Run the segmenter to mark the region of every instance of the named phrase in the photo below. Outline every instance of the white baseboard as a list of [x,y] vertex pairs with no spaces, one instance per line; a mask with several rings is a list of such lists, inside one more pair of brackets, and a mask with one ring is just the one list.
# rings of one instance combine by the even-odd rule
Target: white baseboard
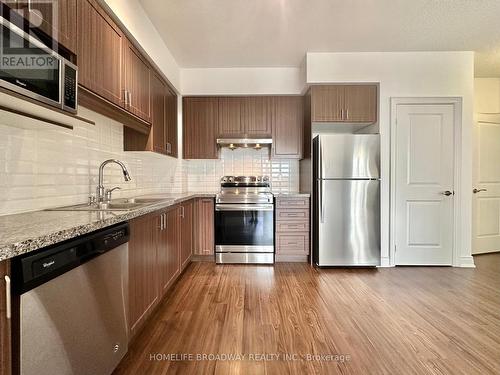
[[472,256],[461,256],[459,260],[459,264],[455,266],[457,267],[466,268],[474,268],[476,267]]
[[389,257],[382,257],[381,259],[381,263],[379,267],[384,268],[389,267],[393,267],[395,266],[391,264],[390,261]]

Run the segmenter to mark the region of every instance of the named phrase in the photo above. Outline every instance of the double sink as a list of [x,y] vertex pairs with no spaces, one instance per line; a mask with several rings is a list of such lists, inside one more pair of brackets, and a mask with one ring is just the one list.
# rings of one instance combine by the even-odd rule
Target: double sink
[[81,204],[61,207],[49,209],[51,211],[128,211],[140,208],[157,204],[163,202],[173,199],[163,198],[125,198],[123,199],[114,199],[110,201],[97,203]]

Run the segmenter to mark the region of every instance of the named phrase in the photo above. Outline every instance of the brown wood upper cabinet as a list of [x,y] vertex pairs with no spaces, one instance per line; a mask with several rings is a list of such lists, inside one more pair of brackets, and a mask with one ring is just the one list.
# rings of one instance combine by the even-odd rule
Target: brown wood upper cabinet
[[183,97],[183,159],[218,159],[218,152],[216,143],[218,118],[218,99],[211,97]]
[[241,119],[242,102],[242,98],[238,97],[222,97],[218,99],[218,137],[237,137],[244,134],[244,130]]
[[250,97],[220,97],[218,108],[219,113],[218,118],[218,137],[233,137],[240,138],[248,136],[253,137],[257,136],[266,137],[270,137],[272,132],[271,129],[271,117],[272,97],[265,97],[254,96]]
[[179,156],[178,155],[178,98],[176,93],[167,86],[166,94],[165,119],[165,134],[166,154],[175,157]]
[[253,137],[257,136],[262,137],[270,137],[272,134],[272,115],[273,97],[265,96],[257,96],[253,97],[243,97],[241,118],[242,124],[245,134]]
[[2,0],[2,2],[7,4],[12,9],[16,9],[26,19],[30,21],[31,27],[39,30],[56,41],[71,52],[76,54],[77,18],[77,0],[38,1],[18,0]]
[[377,108],[378,104],[377,97],[377,85],[317,85],[310,88],[311,96],[311,116],[313,122],[336,122],[359,123],[373,123],[377,121]]
[[126,43],[124,35],[118,27],[95,0],[79,0],[77,8],[77,50],[79,74],[79,84],[94,93],[121,107],[125,106],[122,74],[123,60],[123,47]]
[[124,65],[124,97],[125,109],[144,120],[150,123],[150,68],[148,63],[138,50],[133,46],[131,42],[125,39],[124,58],[123,57]]
[[302,142],[304,117],[303,114],[303,97],[299,96],[282,96],[274,98],[273,120],[272,127],[273,140],[272,153],[273,158],[302,158],[302,150],[303,140]]

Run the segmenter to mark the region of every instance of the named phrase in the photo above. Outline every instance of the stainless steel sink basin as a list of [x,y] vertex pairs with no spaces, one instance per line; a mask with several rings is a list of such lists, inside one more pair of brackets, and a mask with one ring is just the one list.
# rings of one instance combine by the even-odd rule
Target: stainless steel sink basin
[[167,199],[155,198],[130,198],[126,199],[116,199],[109,202],[101,203],[97,204],[83,204],[60,207],[56,208],[48,209],[48,211],[127,211],[143,207],[146,207],[166,200]]

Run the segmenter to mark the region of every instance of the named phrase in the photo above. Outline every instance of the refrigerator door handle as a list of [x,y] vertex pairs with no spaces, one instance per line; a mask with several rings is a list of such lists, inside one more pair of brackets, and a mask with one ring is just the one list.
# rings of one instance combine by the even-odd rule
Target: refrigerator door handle
[[318,188],[319,188],[318,196],[319,198],[320,219],[320,223],[324,223],[324,216],[323,197],[323,180],[319,180]]

